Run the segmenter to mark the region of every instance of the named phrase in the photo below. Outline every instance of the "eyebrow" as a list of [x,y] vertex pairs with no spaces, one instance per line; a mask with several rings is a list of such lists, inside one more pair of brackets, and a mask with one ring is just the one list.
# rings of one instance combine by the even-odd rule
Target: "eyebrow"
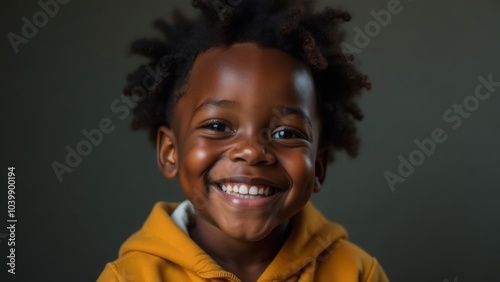
[[287,115],[295,115],[305,120],[306,124],[311,128],[312,128],[312,123],[311,119],[302,109],[297,107],[283,106],[277,106],[273,112],[277,115],[282,115],[280,116]]
[[192,115],[193,117],[197,115],[200,111],[204,110],[205,108],[213,106],[221,108],[238,108],[241,106],[236,102],[228,100],[208,99],[207,99],[197,107],[194,111]]

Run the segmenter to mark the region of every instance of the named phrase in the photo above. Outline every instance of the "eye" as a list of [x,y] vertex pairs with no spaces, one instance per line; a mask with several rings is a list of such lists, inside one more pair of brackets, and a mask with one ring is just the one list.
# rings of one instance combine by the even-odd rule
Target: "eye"
[[286,128],[281,127],[272,132],[272,138],[281,139],[295,139],[299,138],[302,139],[306,139],[305,135],[300,132],[297,130]]
[[202,127],[210,130],[216,132],[232,132],[228,125],[226,125],[223,121],[217,120],[210,120],[202,126]]

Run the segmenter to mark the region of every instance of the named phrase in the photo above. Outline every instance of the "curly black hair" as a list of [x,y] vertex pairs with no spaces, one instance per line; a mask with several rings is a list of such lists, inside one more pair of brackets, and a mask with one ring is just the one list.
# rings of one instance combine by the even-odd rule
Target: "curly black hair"
[[[134,110],[133,129],[148,129],[153,143],[158,129],[162,125],[169,125],[173,108],[176,102],[184,93],[183,88],[193,64],[198,54],[211,48],[227,46],[238,43],[253,43],[263,47],[275,48],[283,51],[307,65],[310,69],[313,77],[321,120],[321,145],[332,145],[334,150],[345,150],[349,156],[354,157],[358,154],[360,141],[357,133],[356,122],[363,118],[357,99],[363,89],[370,90],[371,85],[367,77],[356,68],[353,55],[343,52],[341,45],[345,33],[339,29],[343,23],[350,20],[350,14],[344,10],[327,7],[319,12],[313,11],[314,2],[306,0],[227,0],[229,4],[222,0],[192,0],[192,6],[201,10],[201,15],[194,19],[188,19],[180,11],[174,11],[172,23],[161,20],[155,21],[154,26],[160,30],[165,39],[141,39],[134,42],[131,47],[132,53],[140,54],[150,58],[149,64],[141,66],[127,77],[128,83],[124,90],[124,94],[140,100]],[[156,70],[153,78],[150,74],[151,70]],[[150,79],[154,79],[154,83],[145,83]]]

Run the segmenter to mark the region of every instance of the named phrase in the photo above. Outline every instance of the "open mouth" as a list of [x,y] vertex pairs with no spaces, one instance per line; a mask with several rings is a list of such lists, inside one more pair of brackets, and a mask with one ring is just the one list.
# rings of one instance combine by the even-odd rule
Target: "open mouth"
[[267,185],[252,185],[240,183],[217,183],[218,188],[224,192],[231,195],[241,198],[250,199],[255,199],[269,197],[276,193],[276,189]]

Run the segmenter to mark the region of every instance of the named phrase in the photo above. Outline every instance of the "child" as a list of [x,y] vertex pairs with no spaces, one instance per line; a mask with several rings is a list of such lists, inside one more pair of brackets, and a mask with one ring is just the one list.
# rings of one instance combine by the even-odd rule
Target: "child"
[[[117,260],[108,264],[97,281],[334,281],[343,282],[388,280],[377,260],[346,239],[346,231],[339,225],[328,221],[308,202],[312,193],[320,191],[333,150],[345,150],[351,156],[357,155],[359,142],[354,122],[363,118],[355,99],[363,89],[371,88],[367,78],[356,69],[352,62],[353,58],[344,54],[339,46],[343,36],[338,27],[351,18],[347,12],[329,8],[314,14],[310,1],[264,1],[250,0],[230,1],[232,6],[222,1],[193,0],[193,6],[202,9],[203,18],[188,20],[176,13],[174,23],[156,22],[167,40],[139,40],[132,45],[132,51],[150,57],[152,61],[129,76],[125,94],[139,96],[132,127],[149,129],[152,137],[156,142],[158,167],[167,179],[178,177],[187,200],[181,203],[157,203],[142,228],[123,244]],[[147,97],[140,96],[138,89],[149,83]],[[149,81],[151,70],[156,70],[154,83]]]

